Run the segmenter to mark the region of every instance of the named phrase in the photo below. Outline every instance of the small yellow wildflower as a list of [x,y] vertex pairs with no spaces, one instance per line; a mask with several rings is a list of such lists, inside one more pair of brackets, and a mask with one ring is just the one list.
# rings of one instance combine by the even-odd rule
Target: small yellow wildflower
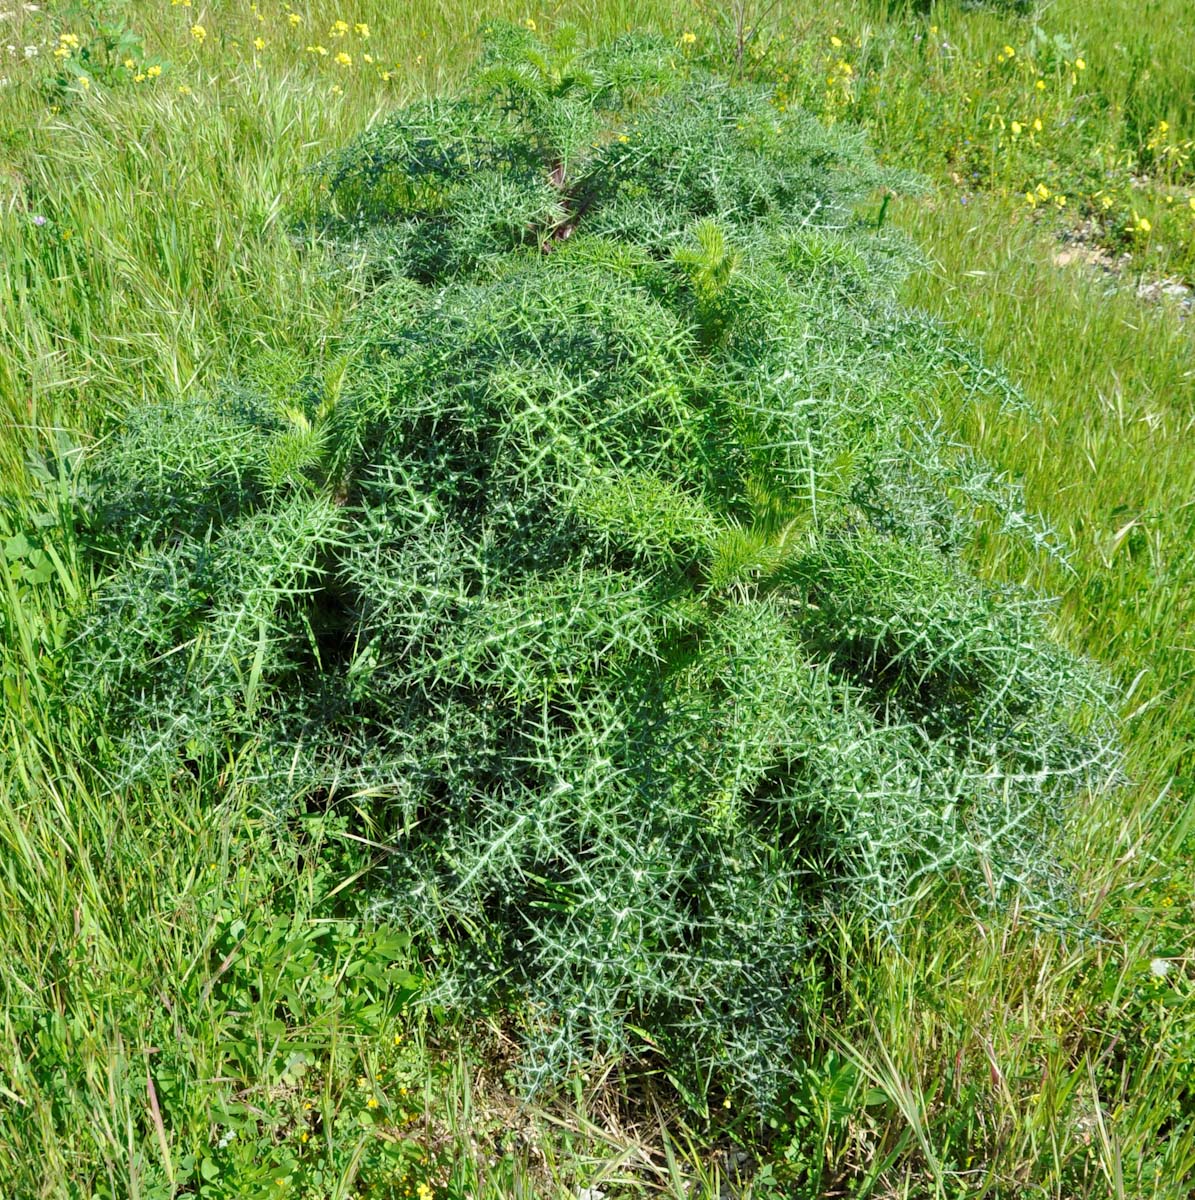
[[300,1136],[300,1141],[304,1144],[308,1142],[309,1138],[309,1133],[304,1130]]
[[1110,196],[1105,195],[1101,199],[1101,208],[1106,211],[1111,208],[1114,202]]
[[835,36],[831,36],[830,41],[831,46],[835,48],[839,48],[843,45],[842,41],[839,37]]
[[525,19],[524,24],[527,29],[531,31],[536,31],[536,22],[531,18],[529,17]]
[[84,74],[79,76],[78,81],[80,86],[85,90],[90,89],[91,83],[90,77]]
[[299,26],[302,22],[302,18],[298,13],[292,12],[287,12],[287,21],[292,26]]
[[417,1200],[432,1200],[433,1194],[432,1189],[424,1182],[420,1182],[417,1186],[416,1190]]
[[176,6],[191,7],[191,0],[171,0],[172,6]]
[[127,58],[123,60],[123,66],[130,71],[134,70],[136,65],[134,60],[131,58]]
[[1054,196],[1054,202],[1059,209],[1066,207],[1067,203],[1067,197],[1062,194]]
[[134,77],[134,83],[140,83],[146,79],[146,75],[143,73],[137,73]]
[[1044,200],[1048,199],[1051,193],[1047,186],[1043,183],[1039,183],[1035,189],[1039,197]]
[[388,70],[381,72],[380,77],[383,82],[389,82],[393,77],[393,72]]
[[[317,44],[307,46],[306,51],[307,53],[320,56],[326,56],[329,52],[323,45]],[[325,981],[329,981],[332,977],[325,975]]]
[[378,1108],[379,1102],[375,1096],[370,1096],[366,1104],[367,1108],[371,1109]]
[[939,31],[939,27],[936,25],[931,25],[929,28],[929,33],[932,35],[936,35]]
[[64,61],[70,58],[72,53],[71,48],[65,45],[60,45],[53,52],[54,57]]
[[200,24],[196,24],[191,27],[190,33],[196,42],[202,44],[206,38],[207,34],[206,29]]
[[335,57],[335,61],[340,65],[346,67],[351,67],[352,63],[352,58],[348,53],[341,51]]
[[357,35],[364,39],[368,39],[370,36],[370,29],[367,23],[363,22],[359,22],[354,25],[354,30]]
[[723,1108],[728,1110],[732,1107],[732,1103],[730,1097],[728,1096],[724,1098],[722,1106]]
[[80,43],[79,37],[76,33],[61,33],[58,40],[60,44],[73,48],[78,48]]
[[373,64],[374,60],[373,56],[368,53],[363,53],[362,56],[363,61],[367,64]]
[[996,60],[998,64],[1003,64],[1005,61],[1005,57],[1002,52],[996,55]]
[[155,64],[148,67],[145,74],[150,78],[158,78],[162,73],[162,66]]
[[1189,199],[1188,203],[1190,208],[1195,212],[1195,195],[1192,195]]
[[1167,121],[1163,120],[1158,123],[1157,129],[1159,134],[1164,135],[1169,131],[1169,125]]
[[1040,118],[1035,118],[1033,122],[1033,128],[1035,132],[1041,132],[1043,128],[1043,124]]
[[333,24],[329,32],[331,37],[341,37],[348,33],[349,27],[347,23],[343,20],[338,19]]
[[188,96],[192,94],[192,90],[187,84],[181,84],[178,88],[178,93],[184,96]]
[[1031,207],[1036,207],[1037,203],[1037,197],[1033,191],[1027,191],[1025,194],[1026,203]]
[[619,142],[624,144],[629,142],[629,137],[625,134],[620,134],[618,138]]
[[687,45],[695,43],[696,39],[696,35],[690,31],[686,31],[682,35],[681,39],[682,43]]
[[1044,91],[1046,87],[1045,81],[1042,79],[1038,79],[1035,85],[1035,88],[1040,91]]
[[1086,64],[1084,58],[1077,58],[1074,63],[1076,70],[1081,71],[1086,70]]
[[264,50],[266,43],[264,39],[260,35],[254,39],[254,48],[258,51]]
[[1007,59],[1011,59],[1015,57],[1015,52],[1014,48],[1007,44],[1003,46],[1003,54]]
[[1013,135],[1018,136],[1022,131],[1023,127],[1021,123],[1017,121],[1013,121],[1010,127]]

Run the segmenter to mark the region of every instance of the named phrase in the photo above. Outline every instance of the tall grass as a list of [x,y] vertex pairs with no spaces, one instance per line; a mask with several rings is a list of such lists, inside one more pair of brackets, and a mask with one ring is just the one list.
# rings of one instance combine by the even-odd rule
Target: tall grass
[[[46,663],[88,581],[64,543],[34,524],[28,453],[59,455],[112,429],[130,403],[176,397],[226,376],[250,349],[317,349],[343,304],[312,251],[286,235],[281,220],[307,165],[401,99],[458,79],[483,17],[553,19],[515,4],[412,4],[397,21],[388,5],[300,5],[293,37],[283,9],[135,2],[118,15],[167,66],[158,82],[42,93],[35,84],[60,31],[88,24],[74,12],[26,14],[14,46],[46,40],[41,59],[6,59],[0,73],[0,373],[5,537],[53,547],[60,560],[4,555],[0,667],[5,703],[0,749],[0,1097],[0,1192],[16,1195],[160,1196],[206,1159],[205,1194],[350,1194],[402,1195],[425,1180],[445,1194],[568,1194],[578,1182],[680,1189],[684,1173],[714,1196],[718,1169],[692,1170],[658,1138],[599,1135],[575,1112],[555,1138],[509,1116],[489,1085],[494,1060],[470,1072],[421,1045],[401,1016],[411,979],[370,977],[406,955],[358,920],[357,895],[389,855],[318,813],[288,829],[252,808],[235,775],[119,792],[91,773],[78,749],[87,734],[45,711]],[[1040,428],[988,411],[959,429],[1002,466],[1023,475],[1027,494],[1072,544],[1071,572],[1030,561],[993,536],[978,557],[984,570],[1062,592],[1065,636],[1109,664],[1126,684],[1132,791],[1094,798],[1069,837],[1080,894],[1101,936],[1079,944],[1040,934],[1016,914],[998,924],[943,900],[928,905],[899,954],[846,927],[831,959],[820,1058],[794,1077],[792,1116],[762,1135],[728,1108],[691,1133],[694,1161],[728,1135],[771,1157],[754,1195],[816,1195],[849,1175],[860,1194],[1186,1197],[1195,1160],[1191,1094],[1195,1039],[1192,993],[1192,611],[1191,403],[1195,366],[1189,326],[1074,268],[1056,269],[1051,231],[1014,198],[959,197],[947,175],[940,199],[894,212],[937,262],[908,295],[975,336],[1020,379],[1045,418]],[[1037,19],[1084,54],[1099,140],[1139,151],[1161,118],[1190,138],[1195,107],[1184,0],[1060,0]],[[921,144],[927,164],[949,161],[948,135],[909,94],[931,23],[975,61],[1032,32],[1030,22],[993,6],[799,3],[780,9],[781,28],[821,39],[872,31],[891,47],[877,68],[900,101],[871,126],[884,153]],[[559,10],[600,37],[633,25],[713,37],[695,6],[593,2]],[[340,17],[371,24],[369,48],[347,76],[304,51]],[[277,1058],[278,1020],[305,1042],[309,1063]],[[411,1157],[391,1156],[393,1129],[416,1129]],[[155,1104],[189,1114],[177,1127],[155,1121]],[[507,1140],[508,1156],[476,1141],[479,1129]],[[359,69],[367,51],[395,77]]]

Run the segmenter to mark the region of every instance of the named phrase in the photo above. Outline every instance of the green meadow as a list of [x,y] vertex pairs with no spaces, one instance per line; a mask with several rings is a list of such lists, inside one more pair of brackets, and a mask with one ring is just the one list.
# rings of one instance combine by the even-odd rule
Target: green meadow
[[[418,1197],[849,1197],[1181,1200],[1195,1189],[1195,311],[1195,37],[1189,0],[772,4],[594,0],[539,8],[468,0],[275,4],[79,0],[4,7],[0,31],[0,1197]],[[883,181],[856,206],[878,239],[893,234],[911,262],[898,302],[990,370],[992,388],[952,386],[921,373],[924,427],[961,459],[981,461],[1033,519],[972,498],[960,558],[985,587],[1057,597],[1043,618],[1064,654],[1091,658],[1111,682],[1124,760],[1084,786],[1044,833],[1067,918],[1048,920],[986,860],[917,880],[896,923],[849,904],[825,906],[816,945],[791,983],[802,1015],[779,1094],[762,1108],[726,1053],[704,1086],[681,1074],[654,1033],[566,1069],[527,1097],[525,1010],[453,997],[437,985],[449,959],[433,937],[394,918],[386,900],[404,853],[368,785],[278,788],[299,761],[266,771],[253,739],[218,736],[171,772],[125,771],[119,751],[135,711],[80,701],[71,681],[100,654],[81,631],[137,532],[116,517],[95,537],[79,518],[105,477],[149,481],[162,474],[125,436],[134,416],[187,411],[237,380],[268,390],[290,371],[319,397],[352,393],[360,367],[342,348],[385,280],[403,304],[383,243],[313,218],[330,204],[326,161],[404,104],[455,92],[479,56],[482,26],[503,20],[555,47],[648,34],[678,77],[709,72],[766,92],[779,117],[808,113],[844,145],[861,129],[881,166],[919,177],[904,193]],[[711,345],[722,335],[717,269],[733,265],[712,241],[673,256],[700,300]],[[300,472],[342,500],[333,468],[305,466],[302,413],[289,430]],[[827,261],[853,280],[863,262],[835,243]],[[144,668],[145,688],[178,664],[173,649]]]

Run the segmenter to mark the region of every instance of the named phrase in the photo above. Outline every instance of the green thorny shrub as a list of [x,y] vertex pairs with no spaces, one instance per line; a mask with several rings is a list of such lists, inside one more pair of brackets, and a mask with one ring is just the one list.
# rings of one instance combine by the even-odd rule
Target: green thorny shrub
[[102,718],[101,762],[120,782],[234,754],[274,804],[351,801],[390,833],[390,879],[376,909],[422,938],[437,1004],[505,1005],[520,1014],[531,1085],[604,1054],[652,1047],[684,1088],[731,1086],[767,1106],[802,1035],[800,972],[816,949],[820,921],[848,907],[894,932],[916,897],[944,875],[992,901],[1016,893],[1057,915],[1067,904],[1046,843],[1078,790],[1115,772],[1109,689],[1092,668],[1050,640],[1041,599],[970,576],[961,555],[984,518],[1048,550],[1049,535],[1022,512],[1014,489],[946,440],[932,414],[943,397],[1016,396],[938,326],[895,302],[911,250],[858,213],[878,189],[907,184],[876,165],[858,136],[779,107],[765,90],[678,71],[664,45],[633,37],[590,51],[508,27],[489,30],[481,67],[460,95],[405,107],[322,164],[321,226],[353,263],[359,296],[335,358],[316,365],[265,358],[217,394],[139,409],[93,454],[84,497],[86,539],[107,573],[73,646],[68,699]]

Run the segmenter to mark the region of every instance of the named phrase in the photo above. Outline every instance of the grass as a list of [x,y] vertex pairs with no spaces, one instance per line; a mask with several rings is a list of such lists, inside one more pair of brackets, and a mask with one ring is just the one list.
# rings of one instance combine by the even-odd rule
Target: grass
[[[1133,273],[1190,274],[1191,242],[1179,222],[1192,179],[1176,153],[1153,171],[1149,141],[1166,120],[1170,146],[1195,138],[1195,89],[1180,0],[1060,0],[1037,19],[1085,60],[1082,85],[1051,74],[1052,137],[1025,151],[964,112],[993,95],[1007,124],[1035,100],[1036,79],[994,61],[1007,42],[1024,62],[1033,22],[1000,8],[788,4],[763,69],[791,75],[822,110],[867,124],[883,153],[927,170],[939,185],[930,201],[892,209],[933,260],[909,296],[974,336],[1018,378],[1044,417],[1040,426],[988,411],[957,431],[1014,474],[1072,547],[1071,571],[1022,559],[994,534],[982,550],[982,568],[1059,591],[1063,636],[1108,663],[1125,684],[1132,787],[1094,797],[1069,834],[1077,894],[1101,936],[1078,941],[939,896],[928,901],[898,952],[846,924],[826,966],[825,1028],[809,1066],[795,1072],[790,1116],[764,1131],[731,1108],[689,1129],[649,1082],[618,1088],[599,1072],[539,1118],[518,1111],[497,1084],[501,1032],[469,1031],[475,1062],[455,1052],[461,1022],[412,1019],[407,1007],[418,963],[368,917],[368,885],[388,851],[353,840],[335,815],[278,823],[235,772],[155,791],[117,790],[87,770],[81,731],[46,710],[48,656],[63,636],[65,615],[89,587],[48,505],[29,501],[28,451],[62,453],[109,430],[131,400],[179,395],[230,374],[251,348],[316,348],[336,323],[342,293],[329,286],[317,252],[285,237],[285,215],[309,163],[404,96],[448,83],[464,65],[482,16],[552,18],[511,5],[410,5],[396,23],[381,5],[301,5],[296,28],[279,8],[135,1],[99,13],[139,68],[162,64],[161,76],[40,88],[60,32],[98,38],[97,8],[18,16],[13,45],[44,43],[40,58],[7,60],[0,97],[0,319],[5,543],[0,664],[5,700],[0,750],[0,1013],[0,1192],[33,1196],[172,1196],[189,1176],[210,1196],[401,1194],[567,1195],[574,1185],[681,1194],[686,1175],[708,1196],[736,1161],[715,1153],[734,1140],[762,1157],[751,1195],[817,1195],[850,1179],[857,1195],[1184,1198],[1195,1170],[1192,831],[1194,511],[1190,498],[1195,348],[1179,313],[1136,301]],[[717,14],[663,3],[595,3],[560,10],[599,36],[633,24],[676,35],[679,54],[711,51]],[[1054,263],[1058,232],[1084,211],[1113,168],[1118,226],[1087,233],[1092,245],[1135,256],[1121,277]],[[304,49],[341,17],[370,24],[347,69]],[[842,60],[860,82],[827,94],[825,66]],[[925,52],[932,25],[959,51],[949,59]],[[977,128],[992,136],[978,159],[964,144]],[[1052,201],[1032,207],[1022,193],[1041,181]],[[1151,229],[1130,234],[1134,204]]]

